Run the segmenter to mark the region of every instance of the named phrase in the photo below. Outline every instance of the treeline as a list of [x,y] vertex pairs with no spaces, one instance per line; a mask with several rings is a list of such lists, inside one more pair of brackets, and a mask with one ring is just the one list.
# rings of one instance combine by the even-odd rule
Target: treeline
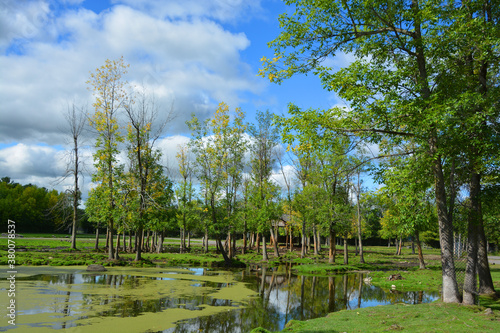
[[16,222],[16,233],[29,232],[42,232],[46,233],[61,232],[60,230],[64,225],[64,212],[57,208],[59,202],[63,200],[64,194],[55,190],[51,190],[31,184],[23,185],[14,182],[8,177],[3,177],[0,182],[0,219],[5,222],[10,219]]

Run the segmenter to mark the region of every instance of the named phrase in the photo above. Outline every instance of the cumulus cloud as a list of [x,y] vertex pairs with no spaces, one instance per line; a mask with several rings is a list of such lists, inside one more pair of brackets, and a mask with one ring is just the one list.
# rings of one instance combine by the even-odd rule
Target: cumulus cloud
[[125,5],[118,5],[98,14],[82,7],[68,8],[58,15],[48,11],[51,7],[44,6],[45,2],[30,2],[32,7],[8,7],[1,12],[3,17],[19,13],[20,20],[36,9],[51,20],[43,20],[44,29],[53,31],[52,38],[37,36],[24,39],[24,44],[14,52],[9,50],[12,46],[13,36],[23,36],[13,29],[20,24],[12,21],[0,38],[3,52],[0,56],[0,98],[2,102],[2,111],[0,115],[0,142],[15,142],[56,144],[61,143],[60,114],[70,101],[90,101],[91,97],[86,85],[90,72],[102,65],[106,59],[118,59],[121,55],[131,66],[126,79],[133,85],[143,85],[156,93],[159,102],[167,111],[173,103],[174,110],[178,115],[171,129],[178,133],[186,130],[184,123],[193,111],[202,119],[209,115],[222,100],[233,106],[241,102],[240,92],[257,92],[263,88],[248,66],[240,58],[240,52],[246,49],[250,42],[243,33],[230,32],[214,21],[196,17],[186,20],[173,20],[161,18]]

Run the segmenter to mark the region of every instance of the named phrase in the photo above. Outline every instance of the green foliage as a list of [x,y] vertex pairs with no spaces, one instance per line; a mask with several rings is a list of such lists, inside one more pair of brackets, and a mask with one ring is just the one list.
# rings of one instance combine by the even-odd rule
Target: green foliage
[[61,202],[65,202],[65,193],[60,193],[55,190],[51,190],[31,184],[23,185],[11,181],[10,177],[3,177],[0,182],[0,217],[3,221],[12,220],[16,222],[16,233],[33,232],[54,232],[63,226],[65,221],[65,217],[69,216],[71,209],[70,205],[57,205]]
[[[124,141],[117,120],[117,114],[124,109],[129,102],[125,88],[126,82],[121,78],[126,74],[128,65],[121,59],[114,61],[106,60],[105,64],[92,73],[88,82],[90,88],[93,92],[95,99],[93,104],[94,112],[90,117],[90,124],[97,133],[97,138],[95,142],[94,162],[95,172],[92,176],[92,181],[98,185],[90,191],[86,210],[90,220],[98,224],[106,224],[112,233],[115,226],[113,221],[119,221],[123,213],[118,202],[120,196],[118,183],[123,176],[123,166],[118,164],[119,144]],[[113,246],[109,248],[109,259],[114,257]]]
[[231,122],[229,107],[224,103],[220,103],[213,117],[201,123],[193,113],[191,120],[187,122],[193,137],[189,144],[191,150],[196,157],[195,172],[201,184],[201,191],[204,198],[202,216],[205,230],[213,232],[218,238],[234,229],[236,213],[236,193],[242,181],[243,159],[247,144],[243,136],[246,128],[243,122],[244,114],[240,109],[236,109],[234,117]]

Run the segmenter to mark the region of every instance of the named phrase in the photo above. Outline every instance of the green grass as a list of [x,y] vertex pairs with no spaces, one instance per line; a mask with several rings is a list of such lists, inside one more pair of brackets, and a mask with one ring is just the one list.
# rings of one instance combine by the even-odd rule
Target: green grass
[[[485,314],[485,307],[469,306],[464,306],[456,304],[446,304],[439,302],[429,304],[409,305],[401,304],[373,307],[351,310],[345,310],[330,314],[326,317],[303,322],[299,321],[290,321],[282,332],[305,332],[309,333],[316,332],[389,332],[393,331],[416,332],[451,332],[455,333],[484,332],[497,332],[500,324],[500,314],[496,311],[492,314]],[[251,332],[268,332],[260,329]]]

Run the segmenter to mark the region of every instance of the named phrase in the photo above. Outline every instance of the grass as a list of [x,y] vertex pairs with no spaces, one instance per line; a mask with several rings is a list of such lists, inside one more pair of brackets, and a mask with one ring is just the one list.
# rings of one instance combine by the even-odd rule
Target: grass
[[[417,332],[452,332],[456,333],[463,332],[497,332],[500,324],[500,314],[496,311],[489,315],[484,307],[470,306],[464,306],[457,304],[447,304],[438,302],[429,304],[409,305],[401,304],[364,308],[353,310],[345,310],[330,314],[326,317],[303,322],[299,321],[290,321],[282,332],[368,332],[389,332],[394,331]],[[268,331],[260,329],[260,333]],[[259,332],[258,329],[251,332]]]

